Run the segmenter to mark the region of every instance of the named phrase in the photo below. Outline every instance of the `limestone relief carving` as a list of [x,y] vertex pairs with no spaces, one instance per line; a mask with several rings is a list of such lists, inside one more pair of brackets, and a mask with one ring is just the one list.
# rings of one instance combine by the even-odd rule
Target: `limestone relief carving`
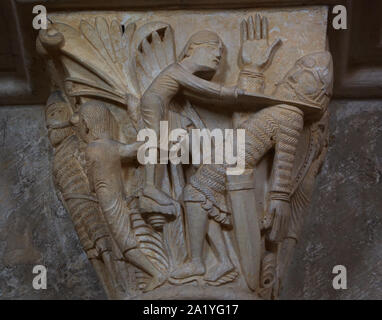
[[[36,44],[50,74],[52,91],[46,105],[46,125],[54,152],[52,172],[58,195],[70,215],[82,246],[93,265],[109,297],[115,299],[204,298],[272,299],[277,298],[313,192],[314,181],[325,156],[328,140],[328,108],[332,87],[332,60],[326,44],[326,8],[313,7],[306,10],[216,12],[207,19],[203,12],[174,11],[173,15],[161,11],[147,16],[143,13],[51,14],[48,30],[40,30]],[[245,134],[244,154],[245,166],[240,174],[227,174],[232,163],[195,163],[190,151],[190,163],[161,162],[142,164],[136,156],[144,143],[137,140],[138,133],[147,128],[160,137],[162,121],[168,123],[169,130],[183,129],[182,141],[193,139],[193,129],[242,129]],[[163,147],[154,145],[146,151],[161,153]],[[312,21],[320,26],[313,31],[306,28]],[[221,147],[214,139],[211,154]]]

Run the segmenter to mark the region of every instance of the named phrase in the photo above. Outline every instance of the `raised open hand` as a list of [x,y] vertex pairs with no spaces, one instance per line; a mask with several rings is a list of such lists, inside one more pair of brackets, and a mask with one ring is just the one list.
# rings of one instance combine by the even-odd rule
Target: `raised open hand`
[[264,72],[269,65],[277,49],[281,44],[281,39],[277,38],[269,47],[268,42],[268,20],[266,17],[262,17],[256,13],[254,22],[252,15],[246,20],[245,18],[241,23],[241,64],[245,67],[257,72]]

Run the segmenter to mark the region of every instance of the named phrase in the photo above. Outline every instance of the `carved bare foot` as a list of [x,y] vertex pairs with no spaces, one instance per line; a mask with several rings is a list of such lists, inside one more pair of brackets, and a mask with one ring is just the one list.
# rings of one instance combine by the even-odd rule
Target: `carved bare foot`
[[167,276],[161,273],[159,273],[151,278],[151,280],[146,286],[143,291],[143,292],[147,292],[152,290],[162,285],[167,280]]
[[204,274],[205,272],[205,268],[203,264],[199,261],[191,261],[189,262],[184,264],[178,269],[174,271],[171,275],[172,278],[177,279],[183,279],[196,276],[200,276]]
[[214,282],[218,280],[220,278],[234,269],[234,267],[230,261],[225,261],[227,262],[218,262],[210,268],[206,270],[208,271],[207,272],[204,278],[207,281]]

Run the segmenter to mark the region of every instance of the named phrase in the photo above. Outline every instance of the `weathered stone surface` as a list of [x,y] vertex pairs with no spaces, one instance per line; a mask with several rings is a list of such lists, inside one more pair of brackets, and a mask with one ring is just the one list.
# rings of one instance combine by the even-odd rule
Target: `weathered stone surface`
[[[50,145],[44,123],[44,115],[42,107],[36,106],[26,106],[24,107],[1,107],[0,112],[0,169],[0,299],[94,299],[105,298],[104,292],[100,285],[91,265],[81,248],[71,220],[56,195],[51,176],[51,167],[52,149]],[[32,270],[35,264],[43,264],[48,269],[47,284],[47,290],[34,290],[32,286],[33,275]]]
[[[3,126],[4,212],[0,233],[2,271],[6,280],[4,298],[101,298],[227,298],[278,298],[280,280],[285,286],[283,298],[363,297],[371,292],[361,282],[379,291],[378,258],[376,267],[368,261],[362,265],[360,255],[367,255],[364,246],[374,243],[368,232],[379,227],[378,221],[367,228],[358,209],[369,212],[371,205],[362,201],[374,193],[367,190],[374,178],[379,183],[378,165],[375,174],[355,165],[354,160],[370,153],[370,138],[356,131],[363,128],[364,109],[341,102],[334,104],[334,136],[339,135],[333,165],[326,161],[321,185],[316,189],[313,213],[301,239],[299,230],[313,191],[313,182],[326,154],[328,126],[327,107],[332,91],[332,63],[326,40],[327,7],[294,8],[280,9],[216,11],[86,12],[51,14],[49,30],[41,30],[35,46],[46,61],[54,88],[46,104],[45,118],[54,155],[46,143],[46,133],[41,123],[41,109],[5,108]],[[202,166],[190,173],[189,167],[160,167],[146,166],[143,184],[135,162],[137,145],[126,145],[143,124],[153,129],[160,120],[167,120],[167,110],[172,123],[190,129],[189,120],[197,128],[214,127],[247,129],[248,161],[246,172],[238,178],[225,176],[224,167]],[[357,284],[354,290],[332,294],[332,274],[323,272],[338,264],[345,265]],[[36,263],[48,267],[48,291],[33,291],[31,270]],[[288,281],[283,280],[293,244],[298,238],[300,243]],[[158,97],[163,98],[166,117],[155,113],[152,123],[147,111],[158,110]],[[353,136],[366,140],[355,152],[343,138],[353,140]],[[229,107],[224,125],[215,113],[222,106]],[[244,105],[253,108],[251,117],[238,113]],[[99,280],[94,277],[94,270],[84,257],[83,249],[97,272]],[[368,135],[378,126],[378,118],[367,130]],[[369,271],[377,280],[366,279],[365,270]],[[155,174],[162,178],[155,191]],[[357,193],[358,186],[367,191],[365,195]],[[52,192],[52,176],[58,193]],[[189,107],[187,116],[178,110]],[[188,86],[198,97],[186,93]],[[210,100],[196,99],[213,94]],[[256,103],[268,109],[258,111]],[[353,121],[350,130],[341,129]],[[372,261],[379,255],[373,252]],[[292,216],[290,227],[286,222]]]
[[[382,189],[381,177],[382,171],[382,101],[378,100],[371,101],[363,100],[356,101],[336,100],[331,103],[329,151],[317,181],[309,215],[305,221],[304,231],[295,253],[282,296],[283,299],[381,299],[382,295]],[[332,286],[332,270],[335,265],[343,265],[347,268],[348,282],[348,290],[334,290]]]
[[[326,38],[328,8],[324,6],[252,10],[170,11],[159,10],[140,12],[50,12],[48,30],[40,30],[36,43],[36,49],[46,62],[52,84],[52,91],[46,103],[46,123],[54,150],[53,175],[55,185],[73,221],[82,246],[93,264],[109,298],[114,299],[174,298],[193,299],[238,298],[273,299],[278,297],[280,284],[303,222],[301,218],[311,197],[314,179],[326,153],[328,126],[327,107],[332,95],[333,65]],[[193,129],[239,129],[246,136],[235,140],[235,145],[245,149],[245,156],[238,151],[234,169],[226,153],[225,160],[205,161],[201,164],[193,152],[181,151],[188,159],[175,159],[170,149],[170,164],[143,161],[139,154],[148,146],[135,142],[146,133],[141,129],[152,129],[163,140],[164,132],[159,129],[162,121],[168,121],[169,130],[181,129],[185,144],[196,140]],[[216,140],[212,149],[223,151],[222,144],[229,145],[229,137]],[[203,156],[213,150],[207,147],[203,138]],[[197,282],[196,291],[186,284]],[[152,136],[149,143],[156,143],[157,138]],[[226,124],[221,123],[222,115],[226,117]]]
[[[382,295],[381,238],[382,231],[380,214],[382,206],[381,191],[382,151],[381,140],[382,102],[378,100],[368,101],[333,100],[329,107],[331,111],[330,125],[331,135],[329,152],[317,181],[310,212],[305,221],[305,227],[281,295],[281,299],[380,299]],[[81,248],[72,223],[55,194],[50,176],[52,152],[45,127],[42,106],[2,107],[0,111],[0,167],[0,299],[93,299],[106,298],[93,269]],[[48,269],[48,289],[37,291],[32,288],[32,269],[34,264],[45,264]],[[348,290],[333,290],[331,269],[337,264],[346,265],[348,273]],[[29,248],[25,256],[18,254],[17,248],[22,249]],[[17,246],[12,242],[17,239]]]

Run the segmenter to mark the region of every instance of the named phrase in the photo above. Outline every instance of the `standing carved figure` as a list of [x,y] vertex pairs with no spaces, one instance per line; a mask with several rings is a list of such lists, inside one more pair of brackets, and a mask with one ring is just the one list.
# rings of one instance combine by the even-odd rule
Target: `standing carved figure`
[[[223,47],[221,40],[215,33],[205,30],[197,33],[191,36],[182,53],[178,62],[174,62],[167,67],[154,79],[141,98],[140,106],[143,122],[146,128],[154,130],[158,137],[160,133],[159,126],[161,120],[168,120],[168,114],[169,106],[172,101],[181,91],[185,95],[190,94],[218,100],[234,100],[237,95],[236,88],[226,88],[206,80],[211,78],[217,70],[221,58]],[[161,205],[170,206],[174,201],[167,195],[155,187],[155,165],[151,164],[145,164],[145,185],[143,192],[142,209],[152,210],[147,204],[144,198],[148,198]]]
[[115,261],[115,256],[112,251],[112,241],[99,207],[97,198],[92,195],[86,174],[84,161],[85,155],[80,149],[80,141],[77,137],[69,121],[72,115],[71,108],[60,91],[55,91],[49,96],[45,113],[47,126],[51,143],[55,149],[54,153],[53,168],[53,177],[63,203],[67,208],[70,214],[81,243],[88,257],[101,276],[102,280],[110,295],[117,297],[125,292],[124,284],[119,275],[119,267]]
[[[159,135],[159,120],[163,120],[168,118],[167,114],[174,99],[180,94],[187,99],[195,100],[204,99],[220,107],[222,112],[237,110],[236,100],[242,91],[235,87],[225,87],[210,81],[218,69],[223,52],[224,44],[217,34],[207,30],[203,30],[192,35],[189,39],[176,62],[163,69],[147,88],[141,99],[140,105],[143,121],[146,127],[152,129]],[[203,250],[207,235],[210,243],[215,250],[217,258],[217,263],[209,269],[204,279],[210,282],[215,282],[227,274],[233,271],[234,267],[228,254],[221,228],[232,227],[230,220],[230,211],[227,207],[225,197],[225,167],[217,165],[202,165],[192,177],[183,192],[183,200],[185,204],[185,221],[188,232],[186,238],[189,249],[187,260],[171,273],[172,278],[187,282],[196,277],[204,275],[206,271],[203,259]],[[141,209],[145,212],[155,211],[157,204],[166,206],[167,211],[172,200],[162,201],[169,197],[155,187],[155,175],[163,176],[163,173],[155,172],[155,165],[145,164],[146,177],[144,190],[141,199]],[[150,47],[144,40],[142,46],[146,53]],[[154,201],[156,207],[150,207],[147,202],[147,198]],[[158,165],[163,171],[166,166]],[[230,280],[236,276],[233,272]],[[257,106],[252,106],[255,111]]]
[[[293,179],[294,171],[301,170],[296,163],[296,154],[299,144],[305,143],[300,137],[306,122],[309,127],[312,120],[304,116],[304,112],[297,107],[287,104],[278,104],[250,114],[234,114],[234,128],[246,129],[245,160],[246,169],[250,171],[251,179],[257,179],[255,172],[253,177],[253,171],[263,158],[270,150],[274,150],[271,175],[266,198],[265,214],[256,211],[252,218],[256,221],[250,229],[244,229],[250,234],[255,235],[255,239],[244,236],[239,241],[239,247],[243,248],[240,253],[244,270],[256,260],[258,264],[246,272],[248,285],[254,290],[259,284],[250,279],[262,280],[252,275],[258,273],[260,262],[260,240],[260,231],[256,220],[261,220],[260,228],[266,231],[266,241],[278,244],[283,243],[296,223],[295,212],[292,207],[294,183]],[[288,101],[299,101],[320,107],[312,117],[316,120],[325,117],[332,90],[332,60],[329,52],[325,51],[310,54],[298,59],[295,64],[277,84],[273,96],[277,99]],[[242,45],[241,50],[241,70],[238,83],[241,88],[251,92],[263,93],[265,88],[264,72],[271,62],[275,51],[281,43],[280,39],[275,40],[272,45],[268,46],[268,19],[256,14],[254,22],[252,17],[242,21],[241,28]],[[228,181],[236,185],[230,193],[234,217],[247,215],[246,211],[250,208],[256,208],[256,196],[254,192],[250,195],[247,190],[248,179],[246,175],[228,177]],[[274,268],[278,262],[276,258],[279,250],[261,254],[265,259],[262,263],[262,269],[266,268],[264,261],[272,261]],[[251,218],[245,217],[238,221],[243,222],[237,227],[236,233],[240,233],[243,229],[248,227]],[[239,192],[241,182],[243,186],[243,191]],[[252,247],[252,254],[247,250]],[[274,260],[270,258],[273,254]]]
[[115,141],[118,130],[118,125],[114,117],[108,109],[103,103],[95,101],[90,101],[81,105],[79,112],[79,133],[82,139],[88,144],[86,148],[86,158],[88,170],[88,177],[100,203],[101,208],[110,230],[111,234],[115,240],[122,254],[129,262],[150,275],[152,279],[143,290],[147,291],[151,290],[162,284],[166,280],[166,276],[152,264],[152,262],[142,252],[138,247],[138,242],[131,227],[131,219],[127,201],[124,191],[124,185],[122,179],[122,173],[121,160],[132,160],[136,159],[136,154],[140,143],[136,143],[128,145]]

